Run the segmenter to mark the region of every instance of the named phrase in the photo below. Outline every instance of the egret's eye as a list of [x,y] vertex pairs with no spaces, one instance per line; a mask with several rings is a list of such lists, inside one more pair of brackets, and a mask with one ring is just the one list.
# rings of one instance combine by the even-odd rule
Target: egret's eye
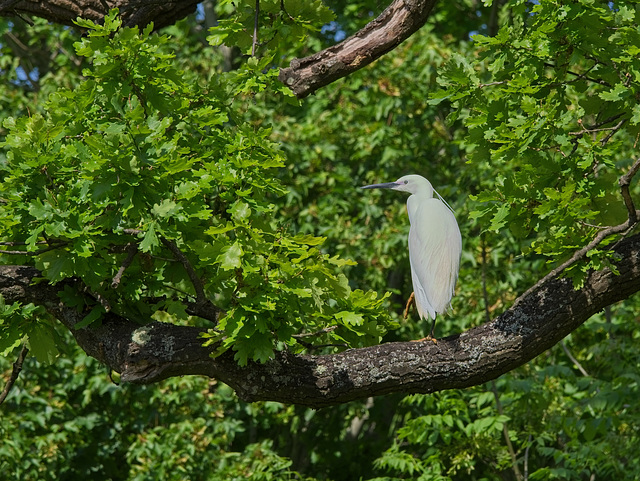
[[408,180],[405,180],[404,183],[405,185],[408,184]]

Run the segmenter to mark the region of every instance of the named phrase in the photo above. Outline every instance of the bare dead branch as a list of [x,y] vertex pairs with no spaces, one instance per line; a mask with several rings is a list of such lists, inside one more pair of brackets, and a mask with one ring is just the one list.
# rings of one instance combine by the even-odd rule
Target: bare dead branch
[[335,326],[329,326],[326,328],[310,333],[293,334],[292,336],[296,341],[307,349],[312,352],[325,348],[332,347],[345,349],[348,348],[348,345],[344,343],[335,343],[321,344],[317,345],[303,339],[318,336],[334,331],[339,326],[333,325]]
[[101,294],[97,292],[85,285],[81,286],[81,291],[88,295],[100,304],[107,313],[111,311],[111,305],[108,300]]
[[573,355],[568,348],[565,343],[563,339],[560,343],[561,347],[566,355],[581,373],[581,374],[586,377],[590,377],[588,373],[580,363]]

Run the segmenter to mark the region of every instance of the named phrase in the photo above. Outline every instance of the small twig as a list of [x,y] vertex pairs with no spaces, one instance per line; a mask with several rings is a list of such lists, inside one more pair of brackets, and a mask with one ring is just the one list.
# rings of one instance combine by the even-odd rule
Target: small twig
[[555,277],[567,268],[582,258],[591,250],[603,241],[606,237],[626,231],[629,227],[628,221],[625,223],[609,227],[599,232],[591,242],[581,249],[575,252],[570,259],[566,261],[551,271],[533,286],[526,291],[518,298],[514,304],[514,308],[520,300],[526,298],[531,293],[536,290],[545,282],[549,279]]
[[[195,271],[195,270],[186,256],[177,246],[174,242],[160,236],[161,242],[170,250],[175,259],[168,259],[156,256],[153,256],[154,259],[160,259],[169,262],[180,262],[183,266],[195,290],[196,296],[196,303],[186,303],[187,312],[191,315],[197,316],[217,324],[220,313],[220,309],[213,304],[206,296],[203,283]],[[144,232],[142,230],[128,228],[123,230],[124,233],[130,235],[138,235]],[[187,293],[173,286],[164,286],[188,296],[192,296],[192,294]]]
[[484,233],[481,233],[481,262],[482,260],[481,268],[481,281],[482,289],[484,304],[485,318],[485,322],[491,321],[491,317],[489,309],[488,292],[486,282],[486,265],[487,257],[486,246],[485,242]]
[[572,354],[567,347],[564,341],[564,340],[560,342],[561,346],[566,355],[581,373],[581,374],[586,377],[590,377],[588,373],[579,362]]
[[108,300],[101,294],[96,292],[89,287],[85,285],[85,286],[81,289],[92,297],[104,308],[105,312],[111,312],[111,306]]
[[[604,120],[590,126],[582,128],[584,130],[573,132],[569,132],[569,135],[579,136],[588,133],[603,131],[608,131],[620,127],[612,127],[602,128],[603,126],[608,124],[616,120],[626,114],[623,112],[610,117]],[[581,119],[579,119],[578,122],[581,126],[582,124]]]
[[[24,246],[28,245],[27,242],[13,241],[0,241],[0,245],[9,246]],[[36,245],[44,245],[44,244],[48,245],[50,244],[46,241],[39,241],[34,244]]]
[[252,46],[251,56],[254,57],[257,44],[258,36],[258,24],[259,18],[260,4],[259,0],[256,0],[256,8],[254,22],[254,28]]
[[600,142],[602,146],[605,146],[607,143],[616,132],[626,123],[628,119],[622,119],[617,125],[612,128],[610,133],[605,137]]
[[638,218],[634,203],[630,195],[629,188],[631,181],[640,168],[640,157],[634,163],[627,173],[620,177],[619,184],[622,196],[628,211],[628,221],[629,225],[635,224],[638,220]]
[[523,481],[528,481],[529,477],[529,473],[528,464],[530,447],[531,447],[532,436],[533,435],[529,434],[528,439],[527,446],[525,450],[524,457],[524,474]]
[[35,256],[49,251],[54,250],[67,244],[65,241],[61,243],[55,244],[48,247],[31,252],[27,251],[15,250],[0,250],[0,254],[13,255],[20,255]]
[[3,390],[0,394],[0,404],[2,404],[5,400],[16,381],[22,369],[23,362],[27,355],[29,351],[25,343],[22,347],[21,351],[17,359],[13,364],[13,368],[10,377],[5,386]]
[[162,242],[172,253],[177,260],[181,262],[186,271],[189,278],[195,289],[197,302],[200,303],[205,304],[207,301],[202,281],[198,276],[190,262],[186,256],[177,246],[174,242],[163,237],[160,237]]
[[221,316],[222,312],[221,310],[210,302],[206,301],[208,302],[204,305],[197,303],[192,303],[182,302],[185,306],[185,312],[190,315],[196,316],[207,320],[211,322],[215,325],[217,325]]
[[584,226],[587,227],[598,229],[605,229],[609,227],[610,226],[604,226],[592,224],[589,223],[581,220],[579,220],[579,223]]
[[[517,457],[509,436],[509,432],[508,427],[506,421],[503,424],[503,436],[507,445],[507,449],[510,455],[512,462],[512,468],[516,479],[519,481],[523,480],[523,476],[518,466]],[[501,417],[503,415],[503,411],[495,381],[495,380],[490,381],[491,386],[491,390],[494,396],[498,413]]]
[[317,336],[331,332],[337,329],[339,327],[336,325],[332,325],[314,332],[310,333],[293,334],[291,337],[293,338],[300,344],[306,348],[311,350],[315,350],[324,348],[329,347],[335,347],[348,348],[348,344],[333,344],[331,343],[319,345],[315,345],[309,342],[302,340],[302,338],[308,337],[312,337]]
[[581,131],[569,132],[568,135],[577,136],[581,136],[588,133],[594,133],[606,131],[611,131],[615,129],[616,129],[615,125],[614,127],[589,128],[585,128]]
[[168,258],[160,256],[153,255],[149,256],[153,259],[168,262],[178,262],[176,259]]
[[[488,293],[486,279],[487,251],[484,236],[483,234],[481,237],[481,281],[484,304],[485,318],[486,322],[490,322],[491,318],[489,307]],[[523,478],[518,466],[516,454],[510,439],[508,426],[505,421],[503,424],[503,436],[505,440],[509,454],[512,460],[512,469],[517,480],[522,480]],[[499,415],[503,416],[503,411],[499,395],[495,381],[493,379],[490,384],[492,393],[493,393]]]
[[28,46],[26,46],[22,41],[21,43],[20,39],[11,32],[8,32],[4,35],[12,42],[21,50],[26,54],[28,54],[30,50]]
[[32,20],[27,17],[23,16],[21,13],[16,10],[13,10],[13,14],[15,15],[22,20],[28,25],[31,27],[35,26],[35,24]]
[[283,12],[288,16],[290,20],[295,22],[295,18],[290,15],[286,9],[284,4],[284,0],[280,0],[280,7]]
[[304,341],[300,339],[296,339],[296,343],[297,342],[306,348],[312,351],[324,348],[331,347],[347,348],[349,347],[346,343],[336,344],[329,344],[315,345],[309,342]]
[[[568,70],[566,70],[566,73],[572,75],[576,77],[575,79],[567,82],[557,83],[555,85],[562,85],[565,83],[573,83],[581,79],[596,83],[601,85],[611,87],[611,84],[601,79],[598,79],[587,76],[590,71],[594,69],[599,62],[597,60],[595,64],[589,68],[586,73],[582,74]],[[546,62],[543,64],[548,67],[554,68],[558,68],[558,65],[553,64]]]
[[114,277],[110,286],[114,289],[118,287],[121,281],[123,275],[125,271],[132,263],[134,258],[138,251],[138,245],[134,243],[130,243],[126,245],[127,256],[122,263],[118,271]]
[[292,337],[296,339],[300,339],[300,338],[317,336],[331,332],[337,329],[339,327],[336,325],[332,325],[334,326],[329,326],[318,331],[310,333],[293,334]]
[[184,267],[196,293],[196,303],[187,305],[189,312],[217,324],[220,311],[207,297],[205,293],[203,282],[198,276],[190,262],[186,256],[177,246],[174,242],[162,237],[160,238],[162,243],[171,251],[173,255]]
[[486,83],[482,83],[478,84],[478,88],[483,88],[488,86],[492,86],[504,84],[508,82],[509,81],[506,80],[502,81],[497,81]]

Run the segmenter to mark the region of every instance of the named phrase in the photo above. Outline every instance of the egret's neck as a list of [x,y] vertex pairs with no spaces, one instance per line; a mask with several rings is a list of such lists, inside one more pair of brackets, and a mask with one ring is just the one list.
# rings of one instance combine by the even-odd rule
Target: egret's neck
[[434,190],[430,183],[426,183],[426,184],[421,186],[419,191],[411,193],[413,194],[411,195],[419,199],[428,199],[433,198],[434,194]]

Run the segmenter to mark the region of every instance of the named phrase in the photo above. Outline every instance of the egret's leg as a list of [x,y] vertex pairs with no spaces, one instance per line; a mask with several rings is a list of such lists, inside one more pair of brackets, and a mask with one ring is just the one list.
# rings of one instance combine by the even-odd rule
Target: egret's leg
[[436,344],[437,344],[437,340],[434,336],[435,327],[436,321],[436,317],[434,317],[431,328],[429,336],[426,337],[425,340],[430,340]]
[[423,338],[411,341],[412,342],[420,342],[429,340],[431,341],[435,344],[437,344],[437,340],[434,336],[435,324],[436,321],[434,317],[431,328],[430,333],[429,335]]
[[406,304],[406,307],[405,307],[403,319],[406,320],[408,316],[411,305],[413,302],[415,305],[415,297],[414,292],[412,292]]
[[411,341],[414,342],[420,342],[429,340],[433,342],[435,344],[437,344],[437,340],[434,336],[435,324],[436,320],[434,317],[431,328],[430,333],[429,335],[423,338],[417,340]]

